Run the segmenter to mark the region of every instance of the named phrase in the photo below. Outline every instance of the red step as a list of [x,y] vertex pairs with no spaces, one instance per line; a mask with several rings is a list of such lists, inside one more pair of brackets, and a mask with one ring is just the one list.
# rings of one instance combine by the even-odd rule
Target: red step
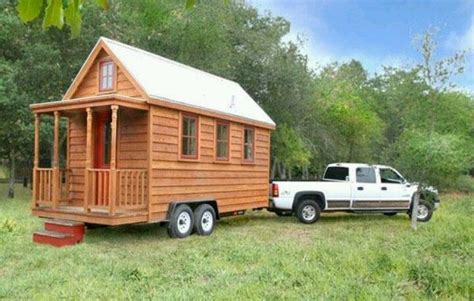
[[79,243],[76,237],[71,234],[45,230],[40,230],[42,231],[37,231],[33,233],[33,240],[35,243],[46,244],[53,245],[51,246],[61,247],[69,245],[73,245]]
[[83,241],[83,239],[85,232],[85,228],[84,223],[72,221],[53,219],[45,221],[44,226],[45,230],[34,232],[33,237],[33,241],[36,243],[49,244],[58,247],[77,244]]
[[45,230],[50,231],[54,231],[73,235],[80,242],[82,242],[84,234],[85,234],[85,228],[84,223],[72,221],[55,219],[50,219],[46,221],[45,222]]

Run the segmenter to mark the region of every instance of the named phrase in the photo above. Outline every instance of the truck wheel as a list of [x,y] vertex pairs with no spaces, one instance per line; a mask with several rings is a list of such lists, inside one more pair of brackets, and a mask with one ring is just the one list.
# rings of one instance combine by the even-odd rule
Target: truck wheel
[[393,216],[397,215],[397,212],[384,212],[383,214],[386,216]]
[[[417,221],[422,222],[427,222],[431,219],[433,212],[432,206],[427,202],[424,200],[420,200],[420,203],[418,204],[417,217]],[[411,211],[409,215],[411,219]]]
[[202,204],[195,209],[194,214],[194,231],[199,235],[210,235],[213,231],[215,226],[216,214],[214,208],[208,204]]
[[190,235],[192,231],[193,227],[193,213],[190,207],[185,204],[177,206],[172,215],[170,221],[168,225],[168,233],[170,237],[175,238],[184,238]]
[[311,224],[315,222],[319,219],[321,210],[318,204],[313,200],[304,200],[299,203],[299,204],[296,211],[296,214],[299,220],[303,223],[307,224]]

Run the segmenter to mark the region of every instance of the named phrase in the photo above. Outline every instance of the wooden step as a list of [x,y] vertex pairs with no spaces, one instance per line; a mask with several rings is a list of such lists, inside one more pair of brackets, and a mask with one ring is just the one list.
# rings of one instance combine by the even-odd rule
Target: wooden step
[[48,231],[52,231],[64,233],[69,234],[75,237],[79,242],[82,241],[85,233],[85,228],[84,223],[72,221],[56,219],[50,219],[46,221],[45,220],[44,228]]
[[78,243],[81,241],[72,234],[46,230],[41,230],[33,233],[33,242],[41,244],[48,244],[57,247],[61,247],[69,245],[73,245]]

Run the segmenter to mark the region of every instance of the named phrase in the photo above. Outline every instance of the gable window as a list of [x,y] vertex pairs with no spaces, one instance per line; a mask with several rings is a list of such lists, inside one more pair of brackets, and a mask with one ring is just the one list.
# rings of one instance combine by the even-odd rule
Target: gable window
[[114,88],[114,77],[115,67],[113,62],[111,61],[104,61],[100,63],[100,68],[99,87],[99,91],[106,91],[113,90]]
[[244,161],[251,162],[255,161],[254,160],[254,139],[255,133],[254,135],[254,130],[255,129],[246,127],[244,128],[243,155]]
[[181,128],[182,126],[181,135],[181,156],[184,158],[197,158],[198,152],[198,119],[196,116],[186,115],[182,115]]
[[229,158],[229,124],[222,122],[217,122],[216,125],[216,159],[219,160],[228,160]]

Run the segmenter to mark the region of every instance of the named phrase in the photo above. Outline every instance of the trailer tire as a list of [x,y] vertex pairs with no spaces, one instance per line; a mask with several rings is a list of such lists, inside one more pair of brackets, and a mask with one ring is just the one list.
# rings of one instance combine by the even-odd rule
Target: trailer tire
[[172,215],[168,224],[168,233],[171,238],[184,238],[188,236],[192,233],[194,221],[193,213],[191,208],[186,204],[181,204],[176,207]]
[[206,236],[211,235],[214,229],[216,221],[216,214],[214,209],[211,205],[207,204],[202,204],[197,207],[194,212],[194,231],[199,235]]
[[296,214],[296,215],[301,222],[307,224],[311,224],[315,222],[319,219],[321,210],[319,205],[318,205],[316,201],[309,199],[308,199],[300,201],[297,207]]

